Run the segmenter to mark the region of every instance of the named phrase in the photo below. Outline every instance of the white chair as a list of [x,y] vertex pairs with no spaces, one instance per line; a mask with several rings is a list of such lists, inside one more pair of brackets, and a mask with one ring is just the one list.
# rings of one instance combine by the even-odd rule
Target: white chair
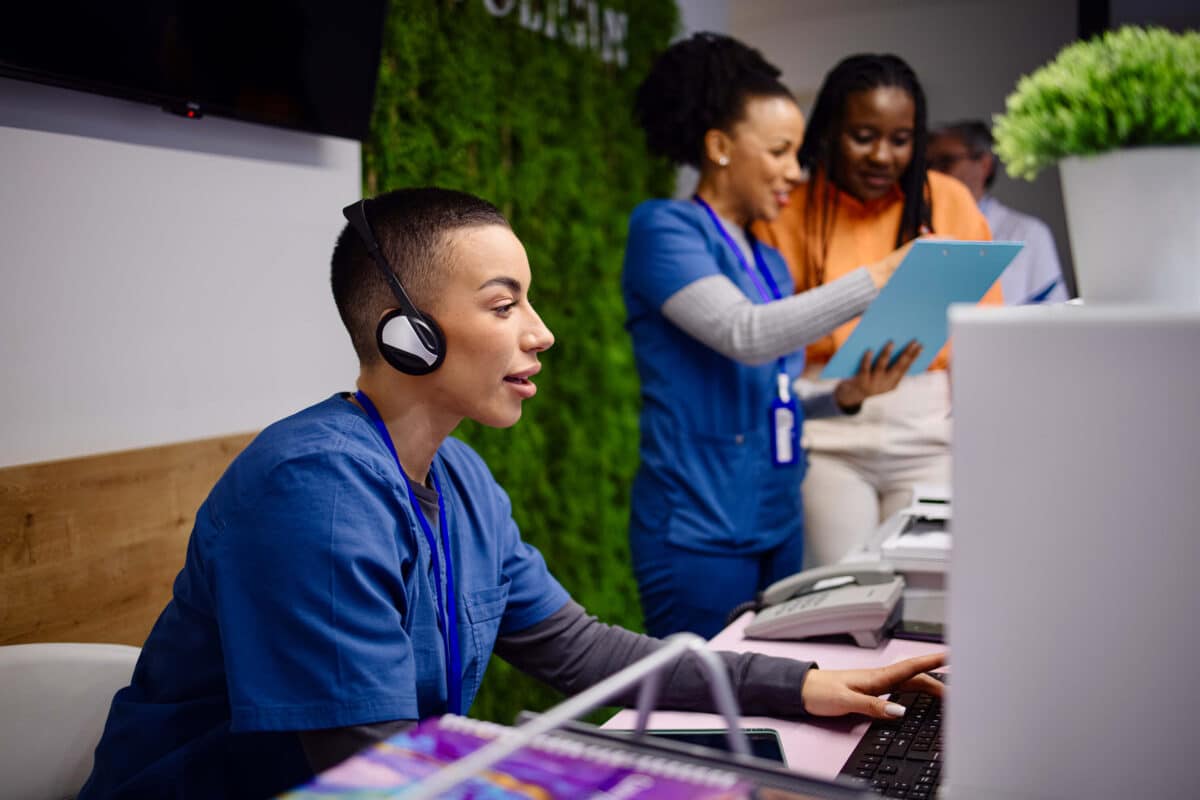
[[109,644],[46,643],[0,646],[0,777],[0,796],[17,800],[58,800],[76,796],[92,769],[94,750],[102,732],[114,692],[129,683],[140,649],[132,646]]

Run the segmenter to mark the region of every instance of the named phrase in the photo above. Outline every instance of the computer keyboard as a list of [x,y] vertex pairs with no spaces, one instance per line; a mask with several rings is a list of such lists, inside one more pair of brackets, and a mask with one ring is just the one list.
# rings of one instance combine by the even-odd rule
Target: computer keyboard
[[[897,720],[874,720],[842,769],[839,775],[887,797],[922,799],[933,798],[940,781],[942,762],[942,701],[930,695],[916,692],[896,692],[889,699],[906,707],[905,717]],[[931,673],[936,678],[945,682],[945,674]]]

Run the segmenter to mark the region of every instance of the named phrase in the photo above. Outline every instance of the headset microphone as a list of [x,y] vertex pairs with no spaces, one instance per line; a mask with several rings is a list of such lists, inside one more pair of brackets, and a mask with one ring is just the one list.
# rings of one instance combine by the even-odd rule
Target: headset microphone
[[380,354],[387,363],[402,373],[413,375],[423,375],[435,371],[444,360],[446,348],[444,335],[433,318],[421,312],[410,299],[382,252],[366,214],[366,198],[343,208],[343,214],[360,237],[398,302],[400,307],[388,312],[380,321],[376,330],[376,341]]

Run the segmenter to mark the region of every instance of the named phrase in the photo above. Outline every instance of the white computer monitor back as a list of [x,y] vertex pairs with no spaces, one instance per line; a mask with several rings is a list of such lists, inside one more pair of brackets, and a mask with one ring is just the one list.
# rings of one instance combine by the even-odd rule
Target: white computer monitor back
[[947,714],[945,792],[949,798],[1106,798],[1199,796],[1200,666],[1200,313],[1062,306],[1001,309],[953,308],[954,548],[949,577],[949,640],[953,663]]

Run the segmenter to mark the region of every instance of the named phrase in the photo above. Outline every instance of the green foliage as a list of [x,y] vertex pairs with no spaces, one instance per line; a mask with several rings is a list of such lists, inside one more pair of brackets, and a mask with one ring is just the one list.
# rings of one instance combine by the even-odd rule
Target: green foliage
[[1095,154],[1118,148],[1154,145],[1191,144],[1200,142],[1200,33],[1175,34],[1165,29],[1126,27],[1085,42],[1077,42],[1064,48],[1052,62],[1021,78],[1015,91],[1006,99],[1006,112],[995,117],[994,133],[997,151],[1011,175],[1031,180],[1042,169],[1067,156]]
[[[494,18],[479,0],[393,0],[387,25],[370,139],[364,146],[365,186],[368,195],[403,186],[436,185],[469,191],[492,201],[507,214],[527,250],[533,273],[532,300],[558,341],[544,356],[538,396],[525,404],[524,417],[514,430],[490,430],[469,422],[456,432],[478,450],[509,494],[524,538],[540,549],[554,574],[580,603],[603,620],[640,630],[641,615],[628,554],[628,490],[637,462],[638,387],[618,282],[629,213],[640,200],[670,193],[673,176],[670,166],[650,158],[631,114],[634,91],[654,55],[666,46],[678,22],[674,0],[607,0],[602,5],[629,13],[626,67],[604,62],[596,49],[581,49],[563,40],[563,19],[554,38],[520,25],[520,10]],[[471,715],[510,724],[519,709],[541,710],[562,698],[494,658]],[[555,13],[567,3],[532,3],[536,11]],[[587,19],[586,8],[567,19],[568,29]]]

